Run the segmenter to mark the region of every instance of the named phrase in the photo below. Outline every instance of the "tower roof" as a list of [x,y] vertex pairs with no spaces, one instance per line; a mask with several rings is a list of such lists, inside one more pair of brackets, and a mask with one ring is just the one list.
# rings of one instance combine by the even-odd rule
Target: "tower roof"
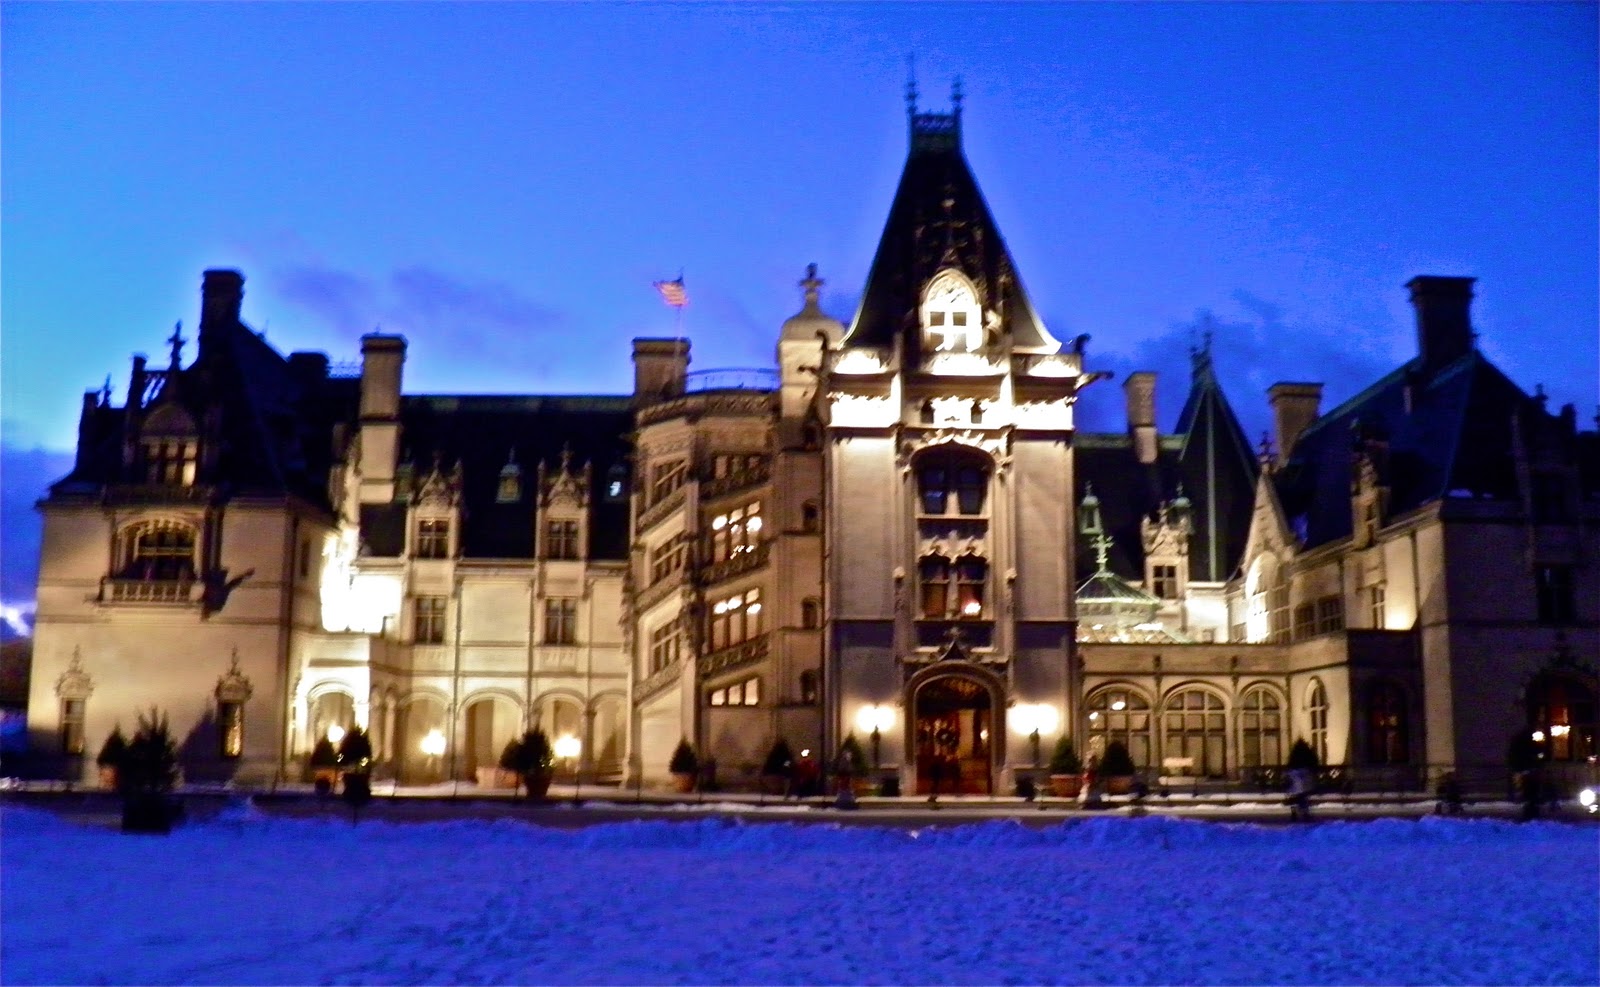
[[999,315],[1001,336],[1009,334],[1011,347],[1022,352],[1056,352],[1061,346],[1046,330],[1030,302],[1005,243],[972,174],[961,147],[961,106],[958,80],[950,113],[918,112],[913,95],[908,100],[910,150],[880,239],[859,308],[844,341],[845,346],[890,346],[900,331],[914,325],[922,289],[937,271],[949,267],[960,269],[977,287],[984,308]]
[[1185,489],[1197,494],[1190,558],[1192,580],[1218,582],[1226,580],[1240,561],[1248,534],[1259,467],[1244,432],[1215,375],[1211,354],[1211,334],[1207,331],[1200,345],[1191,350],[1192,372],[1190,391],[1174,429],[1183,441],[1178,457],[1178,471]]

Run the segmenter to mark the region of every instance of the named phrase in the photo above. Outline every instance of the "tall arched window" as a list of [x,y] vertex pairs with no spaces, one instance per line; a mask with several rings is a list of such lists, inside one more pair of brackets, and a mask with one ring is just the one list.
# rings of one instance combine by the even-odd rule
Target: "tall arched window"
[[163,520],[143,523],[127,530],[123,535],[122,560],[119,578],[155,581],[192,581],[195,577],[196,532],[194,528],[180,522]]
[[1211,777],[1223,775],[1226,770],[1226,716],[1222,699],[1209,691],[1197,688],[1187,688],[1170,696],[1164,706],[1163,720],[1162,757],[1187,757],[1193,760],[1193,771],[1198,775]]
[[1148,767],[1151,763],[1151,705],[1142,694],[1126,688],[1114,687],[1102,690],[1090,696],[1088,703],[1089,731],[1092,750],[1102,754],[1112,740],[1122,741],[1137,766]]
[[1528,690],[1527,703],[1528,719],[1536,740],[1542,735],[1541,748],[1547,758],[1553,761],[1582,761],[1596,754],[1596,724],[1597,716],[1595,692],[1585,684],[1573,678],[1551,674],[1540,675]]
[[1321,764],[1328,764],[1328,702],[1326,692],[1320,680],[1313,679],[1308,691],[1307,700],[1307,709],[1310,726],[1310,744]]
[[1367,761],[1373,764],[1403,764],[1409,761],[1408,730],[1405,695],[1396,684],[1389,682],[1376,682],[1369,689],[1366,713],[1367,727]]
[[1285,761],[1282,741],[1282,713],[1278,697],[1270,690],[1260,685],[1247,690],[1240,702],[1241,749],[1240,762],[1242,767],[1277,767]]

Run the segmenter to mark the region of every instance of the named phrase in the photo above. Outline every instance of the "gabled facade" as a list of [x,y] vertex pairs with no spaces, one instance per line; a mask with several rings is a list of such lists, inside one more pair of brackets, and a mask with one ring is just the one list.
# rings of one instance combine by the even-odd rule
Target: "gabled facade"
[[1494,784],[1513,734],[1533,738],[1550,762],[1575,766],[1594,756],[1600,620],[1600,439],[1505,378],[1474,348],[1468,278],[1415,278],[1419,355],[1325,415],[1318,383],[1280,383],[1269,390],[1278,450],[1252,451],[1221,385],[1228,354],[1201,340],[1174,430],[1159,429],[1156,375],[1138,371],[1124,380],[1125,430],[1082,433],[1074,420],[1079,393],[1109,376],[1090,367],[1083,336],[1063,346],[1038,315],[962,151],[960,94],[949,113],[908,112],[909,151],[858,309],[847,326],[825,315],[815,265],[800,283],[802,308],[777,331],[776,371],[691,371],[688,339],[635,339],[632,394],[582,397],[405,394],[403,337],[364,336],[360,372],[331,367],[321,354],[278,354],[239,320],[242,278],[230,270],[205,272],[198,357],[185,368],[178,333],[166,371],[136,356],[125,406],[86,394],[76,466],[40,503],[45,526],[29,716],[34,746],[60,775],[83,778],[103,737],[153,704],[169,711],[190,778],[297,779],[316,740],[359,725],[371,731],[378,771],[410,784],[454,778],[493,786],[499,751],[526,728],[541,727],[556,741],[559,773],[587,781],[666,784],[672,750],[685,739],[699,752],[705,781],[749,788],[776,739],[826,765],[853,735],[874,772],[906,793],[1010,793],[1063,736],[1092,758],[1119,740],[1151,777],[1269,780],[1299,737],[1356,785],[1424,784],[1448,769]]

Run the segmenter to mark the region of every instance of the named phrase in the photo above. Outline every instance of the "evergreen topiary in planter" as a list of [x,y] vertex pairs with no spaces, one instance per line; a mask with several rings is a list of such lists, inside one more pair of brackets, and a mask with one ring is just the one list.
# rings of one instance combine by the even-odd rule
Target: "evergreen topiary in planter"
[[99,771],[101,787],[116,791],[118,785],[118,767],[125,755],[128,744],[118,724],[105,741],[97,757],[96,761]]
[[166,715],[152,708],[149,715],[140,714],[138,731],[127,745],[117,766],[118,791],[123,800],[122,831],[126,833],[168,834],[182,807],[171,797],[178,780],[177,751],[170,734]]
[[519,775],[530,799],[542,799],[547,795],[554,773],[554,754],[552,745],[542,729],[536,728],[525,732],[516,747],[511,769]]
[[1098,769],[1100,776],[1104,779],[1107,793],[1116,795],[1127,794],[1131,791],[1136,768],[1126,746],[1120,741],[1112,741],[1107,747]]
[[337,760],[343,776],[344,796],[354,809],[358,809],[370,799],[370,776],[373,750],[370,739],[365,731],[357,727],[348,731],[342,739],[337,752]]
[[1076,798],[1081,791],[1082,779],[1082,763],[1071,740],[1065,735],[1057,740],[1049,765],[1049,777],[1052,795],[1061,798]]
[[323,736],[314,746],[308,758],[309,772],[317,793],[325,796],[331,793],[338,774],[338,753],[331,741]]
[[848,787],[858,794],[869,794],[873,786],[871,767],[860,744],[853,734],[849,734],[842,740],[835,762],[835,771],[838,776],[840,791]]
[[680,740],[669,762],[669,770],[674,780],[674,789],[681,794],[693,791],[699,767],[698,758],[686,738]]
[[763,785],[769,794],[786,794],[792,774],[794,758],[787,741],[780,737],[775,742],[769,751],[762,768]]

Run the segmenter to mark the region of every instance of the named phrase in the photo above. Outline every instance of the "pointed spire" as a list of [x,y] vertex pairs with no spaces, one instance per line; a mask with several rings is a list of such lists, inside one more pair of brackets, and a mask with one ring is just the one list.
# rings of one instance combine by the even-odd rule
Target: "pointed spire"
[[953,109],[953,116],[960,117],[964,95],[962,87],[962,77],[958,74],[953,77],[952,85],[951,98]]
[[171,348],[171,368],[175,371],[181,367],[181,354],[185,341],[182,335],[182,323],[180,319],[175,324],[173,334],[167,340]]
[[918,91],[915,70],[915,56],[914,52],[907,55],[908,73],[905,94],[905,98],[907,106],[908,118],[914,119],[917,112]]

